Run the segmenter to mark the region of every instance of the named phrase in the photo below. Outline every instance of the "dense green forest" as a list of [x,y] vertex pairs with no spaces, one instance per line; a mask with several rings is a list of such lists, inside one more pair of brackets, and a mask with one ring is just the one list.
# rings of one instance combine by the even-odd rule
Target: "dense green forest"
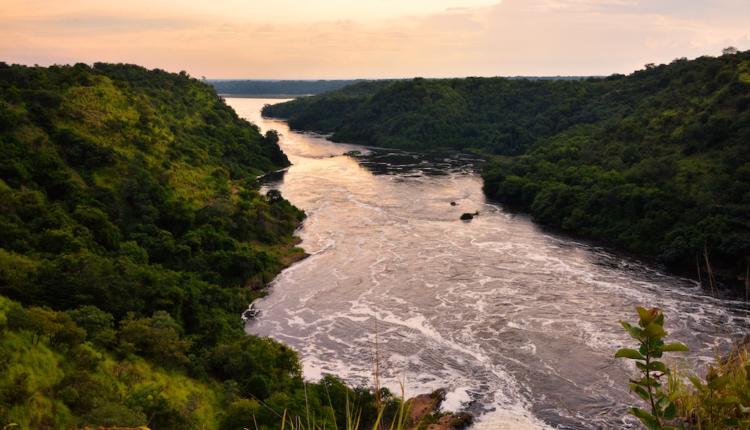
[[0,428],[40,429],[92,426],[147,426],[157,429],[207,429],[278,428],[283,414],[307,418],[325,427],[344,426],[346,403],[357,404],[364,421],[374,419],[373,393],[350,389],[332,377],[305,386],[296,352],[272,340],[245,335],[240,314],[282,268],[303,255],[292,234],[305,215],[275,192],[260,195],[256,176],[290,164],[278,146],[275,131],[262,136],[257,127],[238,117],[210,86],[188,76],[126,65],[100,64],[42,68],[0,64]]
[[279,96],[310,95],[337,90],[341,88],[359,82],[356,80],[206,80],[205,82],[213,86],[219,94],[224,94],[238,96]]
[[701,278],[711,284],[717,273],[729,280],[744,280],[750,256],[750,52],[729,52],[719,57],[702,57],[694,60],[678,59],[667,65],[649,65],[633,74],[575,80],[526,80],[495,78],[478,78],[361,83],[333,92],[266,107],[263,114],[287,119],[293,128],[332,133],[332,140],[413,150],[452,149],[479,151],[489,159],[483,173],[486,195],[507,205],[531,213],[537,222],[568,232],[599,240],[695,274],[700,266]]

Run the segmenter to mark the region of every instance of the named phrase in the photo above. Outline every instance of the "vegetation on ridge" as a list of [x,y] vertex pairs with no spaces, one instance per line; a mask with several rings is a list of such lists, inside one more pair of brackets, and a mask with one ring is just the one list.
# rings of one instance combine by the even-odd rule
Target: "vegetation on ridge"
[[214,87],[217,93],[238,96],[272,96],[305,95],[316,94],[339,89],[345,86],[358,82],[357,80],[255,80],[228,79],[224,80],[207,80],[203,81]]
[[490,159],[483,172],[486,195],[511,207],[530,212],[536,221],[569,232],[603,241],[639,255],[656,258],[672,266],[696,272],[710,284],[717,272],[733,279],[745,279],[750,253],[750,52],[727,51],[720,57],[703,57],[693,60],[679,59],[667,65],[650,65],[634,74],[576,80],[522,80],[498,78],[478,78],[361,83],[333,92],[266,107],[263,114],[287,118],[293,128],[332,133],[332,140],[416,150],[449,148],[480,151]]
[[302,255],[292,235],[304,214],[276,193],[260,194],[256,176],[289,165],[273,131],[262,137],[257,127],[239,118],[209,86],[187,76],[126,65],[100,64],[42,68],[0,64],[0,427],[46,429],[91,426],[148,426],[155,429],[206,429],[279,428],[283,416],[307,416],[319,427],[344,427],[349,402],[360,410],[363,424],[377,419],[373,393],[363,389],[353,390],[331,376],[316,384],[304,384],[297,354],[280,343],[244,334],[240,314],[287,262]]

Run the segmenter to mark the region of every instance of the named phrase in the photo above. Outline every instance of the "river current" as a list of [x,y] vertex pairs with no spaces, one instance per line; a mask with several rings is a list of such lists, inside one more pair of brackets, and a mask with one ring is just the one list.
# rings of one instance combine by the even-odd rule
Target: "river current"
[[[686,342],[692,350],[673,363],[685,370],[703,372],[706,363],[746,333],[750,324],[746,304],[728,299],[714,299],[692,281],[667,274],[654,267],[589,244],[543,230],[524,215],[511,213],[485,199],[474,159],[454,154],[426,156],[333,143],[320,136],[290,131],[285,122],[261,118],[261,106],[281,100],[229,98],[227,104],[263,130],[276,129],[281,135],[280,145],[293,164],[283,176],[265,186],[276,189],[309,215],[298,234],[309,257],[282,272],[271,285],[270,294],[254,304],[260,315],[246,324],[247,333],[272,337],[295,348],[301,355],[306,379],[316,380],[326,373],[336,374],[352,384],[372,384],[376,335],[382,383],[398,393],[403,382],[407,397],[442,387],[449,391],[445,409],[468,410],[479,417],[475,429],[605,429],[638,428],[625,410],[639,401],[626,388],[633,369],[629,363],[612,358],[618,347],[633,345],[617,321],[636,320],[634,309],[637,305],[662,307],[671,339]],[[468,222],[459,220],[461,213],[479,211],[479,216]],[[344,155],[356,149],[362,156]]]

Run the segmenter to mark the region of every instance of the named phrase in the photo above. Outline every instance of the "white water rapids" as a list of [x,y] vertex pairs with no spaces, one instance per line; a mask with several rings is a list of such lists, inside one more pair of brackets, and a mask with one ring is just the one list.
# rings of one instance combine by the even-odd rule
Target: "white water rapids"
[[[635,319],[635,305],[663,307],[671,339],[687,342],[692,351],[675,365],[699,371],[718,352],[726,351],[732,339],[739,339],[749,327],[747,308],[741,302],[711,299],[692,281],[681,279],[600,248],[544,231],[523,215],[514,215],[485,200],[472,160],[456,156],[429,157],[379,150],[361,158],[341,154],[365,148],[332,143],[319,136],[291,132],[284,122],[260,118],[260,107],[279,100],[227,99],[228,103],[241,115],[265,130],[272,128],[281,132],[281,146],[293,164],[281,180],[268,184],[309,215],[298,235],[310,257],[285,270],[272,284],[269,296],[255,303],[261,314],[247,325],[248,333],[272,337],[299,350],[307,379],[315,380],[325,373],[335,374],[354,384],[371,384],[376,326],[378,332],[382,380],[394,390],[402,380],[409,396],[444,387],[450,392],[446,408],[470,410],[480,417],[474,429],[589,429],[637,427],[624,411],[639,401],[627,391],[630,364],[612,357],[617,348],[632,344],[617,321]],[[470,222],[459,221],[460,214],[478,210],[481,214]]]

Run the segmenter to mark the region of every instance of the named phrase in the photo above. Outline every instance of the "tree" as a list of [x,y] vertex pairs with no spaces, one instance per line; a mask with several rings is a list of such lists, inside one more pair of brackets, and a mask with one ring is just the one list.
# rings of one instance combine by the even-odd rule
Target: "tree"
[[71,317],[75,323],[86,331],[86,339],[96,344],[104,346],[109,346],[113,345],[115,341],[114,318],[111,314],[103,311],[97,307],[92,305],[87,305],[65,312]]
[[138,353],[152,359],[157,363],[166,367],[177,367],[186,365],[189,361],[187,355],[191,342],[180,338],[180,325],[167,313],[163,311],[156,311],[152,317],[138,319],[131,313],[121,323],[119,334],[121,345],[124,350]]
[[255,400],[243,398],[232,402],[228,408],[226,414],[221,423],[221,430],[237,430],[245,428],[254,428],[255,417],[261,409],[259,403]]
[[731,46],[724,48],[722,51],[722,55],[736,55],[739,51],[738,49],[732,46]]
[[74,321],[65,313],[56,312],[48,308],[32,307],[25,309],[19,307],[11,309],[7,316],[10,328],[27,331],[33,334],[33,343],[37,343],[41,340],[45,339],[54,345],[64,345],[68,347],[72,347],[81,343],[85,337],[85,331],[76,325]]

